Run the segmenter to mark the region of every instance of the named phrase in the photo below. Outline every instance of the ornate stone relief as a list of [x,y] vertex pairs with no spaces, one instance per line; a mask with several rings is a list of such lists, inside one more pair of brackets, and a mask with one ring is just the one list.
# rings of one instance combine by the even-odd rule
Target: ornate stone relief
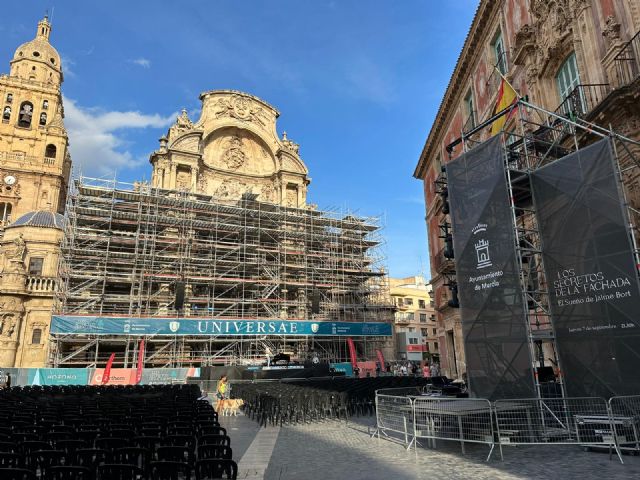
[[297,190],[288,188],[286,192],[286,194],[285,205],[289,207],[297,207]]
[[574,21],[586,5],[585,0],[533,0],[531,4],[531,12],[534,20],[532,25],[524,24],[516,34],[513,51],[514,63],[521,65],[527,64],[527,57],[532,61],[527,69],[527,80],[530,84],[543,75],[551,60],[556,60],[564,56],[567,38],[571,35],[574,27]]
[[288,139],[286,131],[283,134],[282,142],[285,147],[286,148],[291,151],[297,155],[299,152],[299,144],[296,143]]
[[242,166],[246,160],[246,155],[244,152],[244,146],[242,140],[238,135],[234,135],[226,142],[225,151],[222,156],[222,162],[230,169],[235,170]]
[[23,273],[27,270],[24,261],[26,254],[26,241],[25,243],[22,233],[11,243],[11,248],[5,251],[5,259],[6,263],[4,267],[4,273]]
[[266,202],[273,202],[274,200],[274,196],[275,192],[274,187],[270,184],[266,184],[268,185],[263,185],[261,191],[260,196],[260,200]]
[[606,18],[602,33],[603,37],[607,40],[608,45],[611,45],[620,39],[620,31],[621,25],[616,21],[614,16],[610,15]]
[[185,138],[179,139],[170,147],[173,149],[177,149],[192,152],[199,152],[199,146],[200,142],[198,136],[192,135]]
[[269,118],[262,108],[254,105],[253,101],[245,97],[238,95],[233,95],[225,98],[221,98],[215,103],[216,108],[215,113],[216,118],[220,118],[226,116],[249,122],[254,122],[264,127]]
[[19,324],[24,312],[24,308],[20,302],[13,298],[4,301],[0,301],[0,337],[11,339],[18,330]]

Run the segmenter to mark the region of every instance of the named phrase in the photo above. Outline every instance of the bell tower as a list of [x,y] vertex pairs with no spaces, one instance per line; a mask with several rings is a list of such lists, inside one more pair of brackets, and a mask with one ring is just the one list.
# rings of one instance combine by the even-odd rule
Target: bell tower
[[0,237],[3,229],[25,213],[38,210],[62,213],[66,199],[66,192],[72,163],[68,151],[68,139],[63,120],[64,112],[60,87],[63,81],[63,76],[60,55],[49,42],[52,27],[46,16],[38,22],[35,38],[21,45],[16,49],[10,64],[10,74],[0,75]]

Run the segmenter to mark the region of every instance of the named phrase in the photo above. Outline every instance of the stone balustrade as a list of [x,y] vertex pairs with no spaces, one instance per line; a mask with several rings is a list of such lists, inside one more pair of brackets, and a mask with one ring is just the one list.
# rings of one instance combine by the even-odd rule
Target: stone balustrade
[[55,292],[57,287],[57,279],[53,277],[31,276],[27,276],[26,281],[26,288],[29,292],[34,293],[40,293]]

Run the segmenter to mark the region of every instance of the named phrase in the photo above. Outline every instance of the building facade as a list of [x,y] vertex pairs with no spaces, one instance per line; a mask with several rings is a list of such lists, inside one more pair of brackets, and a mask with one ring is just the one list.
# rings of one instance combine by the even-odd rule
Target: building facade
[[391,299],[397,310],[394,319],[394,330],[396,338],[396,359],[414,361],[439,361],[439,345],[436,318],[430,293],[431,289],[422,276],[414,276],[405,278],[389,278],[389,283]]
[[35,39],[17,47],[11,62],[9,75],[0,75],[0,104],[2,111],[0,126],[0,367],[43,366],[47,359],[47,340],[58,281],[58,264],[64,221],[62,217],[71,167],[60,86],[63,80],[60,57],[49,41],[51,25],[46,17],[38,23]]
[[257,97],[238,91],[220,90],[206,92],[200,95],[202,106],[200,119],[194,124],[184,110],[165,136],[160,139],[160,148],[152,154],[150,160],[153,167],[152,186],[165,189],[186,191],[226,199],[238,199],[245,194],[251,194],[261,201],[295,207],[305,207],[307,188],[310,182],[307,169],[299,155],[299,145],[288,139],[286,133],[281,138],[276,132],[276,121],[280,112]]
[[[512,85],[519,95],[528,97],[530,102],[554,114],[598,124],[635,140],[640,140],[640,4],[633,0],[481,0],[468,34],[414,173],[415,178],[423,180],[430,254],[434,305],[436,311],[443,374],[456,378],[466,371],[462,331],[455,293],[452,287],[456,269],[447,242],[449,220],[438,181],[442,174],[442,165],[461,154],[462,146],[446,149],[465,132],[469,132],[493,115],[503,77]],[[638,169],[628,169],[624,174],[627,198],[632,207],[640,205],[640,185],[638,181]],[[487,139],[490,132],[486,129],[480,135]]]

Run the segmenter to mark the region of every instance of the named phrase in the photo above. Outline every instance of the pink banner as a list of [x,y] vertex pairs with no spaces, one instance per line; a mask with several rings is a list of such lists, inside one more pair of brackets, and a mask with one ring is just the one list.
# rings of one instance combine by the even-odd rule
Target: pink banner
[[103,385],[108,383],[110,385],[131,385],[135,383],[136,375],[136,370],[132,368],[121,368],[109,369],[109,371],[106,369],[96,369],[93,374],[90,380],[90,385]]
[[108,383],[112,366],[113,363],[115,358],[115,353],[112,353],[109,358],[107,362],[106,366],[104,370],[104,374],[102,378],[102,383],[103,385]]
[[363,378],[368,376],[375,377],[376,361],[362,361],[357,363],[358,369],[359,369],[360,377]]
[[357,358],[355,345],[352,338],[348,336],[347,340],[349,351],[351,364],[354,369],[357,368]]
[[144,340],[140,340],[138,354],[138,360],[136,372],[136,384],[139,384],[142,378],[142,374],[144,366],[144,362],[145,348]]

